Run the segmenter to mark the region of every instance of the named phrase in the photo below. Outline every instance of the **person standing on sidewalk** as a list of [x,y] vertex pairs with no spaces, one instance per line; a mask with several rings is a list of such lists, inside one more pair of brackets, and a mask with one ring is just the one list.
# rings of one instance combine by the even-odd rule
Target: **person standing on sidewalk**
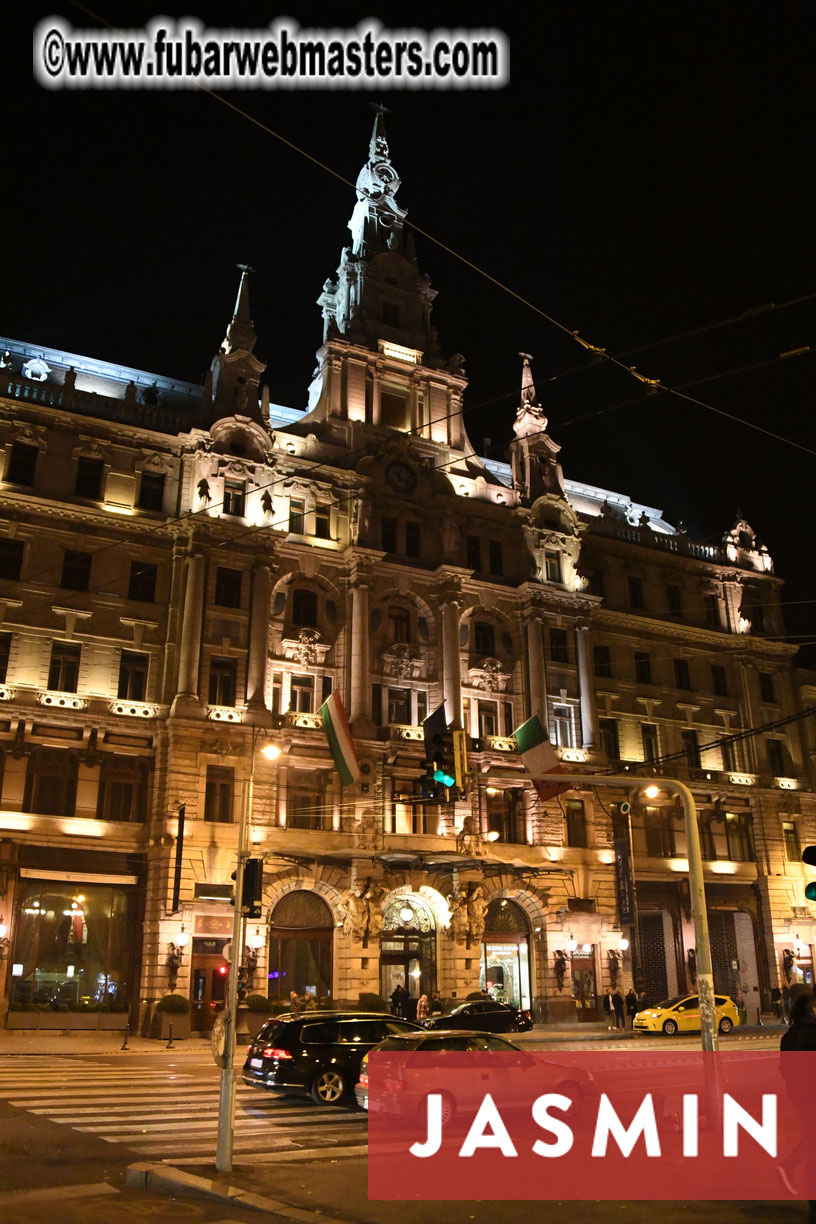
[[615,1025],[617,1029],[625,1029],[624,1003],[624,999],[617,986],[612,996],[612,1002],[614,1010],[615,1020]]
[[633,986],[631,986],[626,996],[626,1008],[629,1019],[630,1026],[633,1027],[635,1017],[639,1009],[638,1004],[638,999]]
[[606,992],[603,997],[602,1003],[603,1009],[607,1024],[609,1031],[614,1027],[613,1020],[615,1011],[611,988],[607,988]]

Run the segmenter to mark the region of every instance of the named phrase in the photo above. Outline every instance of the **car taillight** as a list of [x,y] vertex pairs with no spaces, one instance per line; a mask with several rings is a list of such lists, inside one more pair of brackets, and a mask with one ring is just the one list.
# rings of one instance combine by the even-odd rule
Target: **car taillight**
[[292,1054],[288,1051],[284,1049],[272,1047],[265,1047],[262,1051],[262,1057],[267,1058],[281,1060],[292,1060]]

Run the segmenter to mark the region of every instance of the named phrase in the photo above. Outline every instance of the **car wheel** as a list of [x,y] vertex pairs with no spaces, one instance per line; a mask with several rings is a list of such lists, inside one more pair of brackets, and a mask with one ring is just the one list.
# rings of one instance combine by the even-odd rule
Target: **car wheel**
[[733,1027],[733,1023],[728,1017],[723,1017],[719,1024],[719,1032],[723,1034],[729,1033]]
[[345,1080],[341,1072],[329,1069],[319,1074],[312,1083],[310,1090],[311,1097],[317,1104],[338,1104],[344,1096],[346,1089]]
[[[441,1122],[444,1127],[452,1120],[456,1113],[456,1103],[454,1098],[447,1092],[443,1092],[441,1104]],[[420,1107],[418,1111],[418,1117],[423,1123],[427,1117],[428,1106],[427,1101],[428,1099],[427,1094],[423,1099]]]
[[678,1025],[676,1021],[670,1019],[665,1021],[662,1027],[662,1032],[668,1036],[674,1036],[678,1030]]

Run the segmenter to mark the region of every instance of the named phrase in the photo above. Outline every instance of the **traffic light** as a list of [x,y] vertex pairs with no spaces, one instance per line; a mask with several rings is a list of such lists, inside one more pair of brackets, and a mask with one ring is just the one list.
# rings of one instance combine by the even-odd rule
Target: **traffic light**
[[[808,865],[816,867],[816,845],[806,846],[802,853],[802,860]],[[805,891],[805,897],[810,901],[816,901],[816,881],[807,884]]]
[[434,774],[435,768],[435,764],[433,760],[427,760],[422,763],[424,772],[420,782],[421,793],[424,799],[436,799],[437,795],[438,787]]
[[[245,861],[244,868],[241,907],[242,916],[252,919],[259,919],[262,915],[263,873],[263,858],[249,858]],[[236,871],[231,874],[232,881],[236,881]],[[230,904],[235,904],[234,894]]]
[[434,780],[449,789],[456,785],[455,763],[454,756],[454,737],[453,732],[447,732],[435,735],[433,741]]

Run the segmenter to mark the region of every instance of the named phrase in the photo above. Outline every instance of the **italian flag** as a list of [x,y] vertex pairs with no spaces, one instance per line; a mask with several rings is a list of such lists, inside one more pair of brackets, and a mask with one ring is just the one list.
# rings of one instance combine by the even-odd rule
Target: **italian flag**
[[352,740],[349,726],[339,692],[334,691],[320,708],[322,722],[334,763],[343,785],[349,785],[359,780],[361,773],[359,764]]
[[[517,746],[527,771],[532,774],[555,774],[562,771],[561,762],[555,749],[551,743],[538,715],[534,715],[513,733]],[[549,783],[534,779],[533,784],[542,802],[551,799],[570,788],[569,784]]]

